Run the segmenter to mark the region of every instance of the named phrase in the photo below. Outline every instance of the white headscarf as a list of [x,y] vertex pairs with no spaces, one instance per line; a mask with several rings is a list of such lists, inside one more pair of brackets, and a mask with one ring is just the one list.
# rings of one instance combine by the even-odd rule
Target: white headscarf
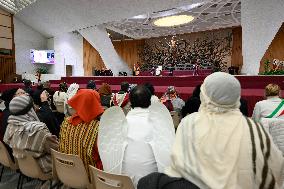
[[[252,145],[250,133],[247,120],[242,115],[239,110],[240,102],[240,95],[241,89],[239,81],[233,76],[226,73],[217,72],[207,77],[201,87],[201,105],[199,111],[184,118],[181,123],[178,129],[172,155],[172,165],[165,171],[169,176],[178,177],[182,177],[192,182],[203,189],[254,189],[262,180],[254,177],[252,155]],[[261,161],[254,160],[257,172],[255,176],[261,178],[264,161],[261,157],[262,153],[260,145],[256,145],[255,148],[260,160]],[[256,135],[254,143],[259,144],[259,140]],[[283,158],[278,154],[275,158]],[[283,161],[280,161],[279,164],[281,168]],[[252,127],[256,130],[253,123],[251,123]]]

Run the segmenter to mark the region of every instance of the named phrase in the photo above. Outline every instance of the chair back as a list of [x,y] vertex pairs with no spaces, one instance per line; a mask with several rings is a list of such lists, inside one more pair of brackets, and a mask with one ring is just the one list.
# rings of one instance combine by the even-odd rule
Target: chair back
[[51,152],[52,152],[53,168],[53,175],[55,176],[65,185],[72,188],[90,188],[90,182],[85,168],[82,160],[79,156],[75,155],[61,153],[52,149]]
[[178,112],[174,111],[169,112],[171,113],[171,117],[172,117],[175,129],[177,128],[180,122],[180,120],[181,120],[179,115]]
[[18,168],[18,166],[16,162],[15,164],[12,160],[13,157],[9,156],[11,155],[9,154],[7,149],[3,142],[0,141],[0,163],[5,166],[8,167],[13,170],[17,170]]
[[[28,153],[20,153],[22,154],[26,154],[21,158],[16,158],[17,160],[20,171],[25,175],[31,178],[43,180],[48,180],[52,178],[52,175],[48,174],[46,174],[43,172],[35,158],[30,154]],[[21,152],[21,150],[13,149],[14,152]]]
[[132,181],[130,178],[130,177],[123,175],[119,175],[115,174],[107,173],[96,168],[92,166],[89,166],[90,168],[91,173],[92,177],[92,181],[94,184],[96,189],[135,189]]

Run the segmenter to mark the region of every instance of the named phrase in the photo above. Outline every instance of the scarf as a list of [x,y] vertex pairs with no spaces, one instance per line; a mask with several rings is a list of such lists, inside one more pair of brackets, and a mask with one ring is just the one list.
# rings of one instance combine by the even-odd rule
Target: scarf
[[76,113],[71,117],[70,122],[71,124],[76,125],[83,122],[85,123],[89,123],[90,122],[96,118],[104,112],[104,110],[100,102],[100,98],[99,93],[95,91],[90,89],[82,89],[78,91],[76,95],[71,98],[68,102],[68,103],[72,108],[76,110]]
[[[259,127],[249,120],[244,118],[239,110],[240,101],[240,85],[237,79],[228,74],[217,72],[207,77],[201,87],[201,105],[198,113],[191,114],[183,119],[178,129],[172,155],[172,165],[165,171],[169,176],[185,178],[203,189],[225,189],[254,188],[264,188],[270,184],[274,189],[276,179],[275,175],[279,175],[283,160],[279,153],[276,150],[274,158],[280,161],[275,161],[274,165],[279,163],[280,168],[264,172],[265,167],[274,166],[268,163],[269,156],[266,154],[265,150],[270,152],[271,148],[270,140],[264,130],[259,130],[260,126]],[[261,143],[259,138],[263,139]]]

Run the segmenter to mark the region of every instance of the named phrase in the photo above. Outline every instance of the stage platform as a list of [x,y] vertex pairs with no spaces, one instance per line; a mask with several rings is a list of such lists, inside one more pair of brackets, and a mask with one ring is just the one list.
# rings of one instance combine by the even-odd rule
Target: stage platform
[[[80,86],[80,88],[86,88],[86,85],[89,80],[95,80],[98,88],[105,82],[111,85],[113,92],[117,92],[120,88],[120,83],[124,81],[135,84],[142,84],[148,82],[152,83],[154,85],[156,94],[159,98],[163,95],[166,90],[168,86],[175,86],[182,99],[186,100],[187,98],[191,96],[193,90],[196,85],[201,84],[206,76],[174,76],[176,77],[166,76],[127,76],[116,77],[110,76],[95,76],[91,77],[62,77],[61,80],[51,80],[51,86],[54,90],[58,90],[58,85],[61,81],[65,81],[69,84],[74,83],[78,83]],[[276,83],[283,89],[282,96],[284,96],[284,76],[235,76],[240,81],[242,88],[242,97],[248,101],[249,112],[251,116],[255,103],[263,99],[264,91],[265,86],[270,83]],[[4,90],[16,87],[17,88],[22,88],[24,85],[21,83],[13,83],[9,84],[0,84],[0,92],[3,92]]]

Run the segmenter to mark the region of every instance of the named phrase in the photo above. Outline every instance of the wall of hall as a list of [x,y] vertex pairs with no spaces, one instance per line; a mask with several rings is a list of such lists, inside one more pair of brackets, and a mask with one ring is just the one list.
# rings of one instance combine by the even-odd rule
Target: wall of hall
[[26,25],[18,19],[14,17],[14,31],[15,49],[16,71],[17,74],[22,74],[27,73],[31,74],[35,73],[35,69],[40,66],[43,66],[40,64],[31,64],[30,57],[30,49],[46,49],[47,47],[47,38],[38,32],[34,30],[30,27]]
[[53,47],[55,51],[55,65],[52,66],[51,73],[57,75],[62,76],[66,76],[66,65],[71,65],[72,67],[72,75],[75,76],[84,76],[83,61],[83,38],[80,34],[71,32],[69,33],[65,33],[50,39],[49,38],[48,45],[51,49],[53,45]]
[[[179,35],[180,39],[184,39],[193,41],[199,38],[206,39],[223,38],[227,37],[232,34],[231,39],[230,50],[224,58],[224,60],[226,67],[230,67],[231,65],[241,67],[242,65],[242,40],[241,27],[237,28],[232,28],[201,32],[196,32],[198,33]],[[133,69],[134,64],[138,62],[142,65],[144,61],[140,55],[144,48],[145,44],[149,44],[153,46],[158,45],[163,41],[164,44],[170,40],[168,36],[166,40],[163,36],[162,38],[156,38],[140,40],[135,40],[113,41],[113,43],[115,48],[120,57],[128,64],[129,68]],[[83,59],[84,65],[84,71],[86,76],[92,75],[94,69],[99,69],[106,68],[98,52],[84,39],[83,45],[83,49],[84,55]]]
[[[266,51],[266,52],[263,57],[260,63],[260,67],[259,72],[263,72],[264,70],[264,63],[267,59],[268,60],[271,62],[273,62],[274,59],[278,59],[279,60],[284,61],[284,22],[281,27]],[[272,63],[271,66],[272,68]]]

